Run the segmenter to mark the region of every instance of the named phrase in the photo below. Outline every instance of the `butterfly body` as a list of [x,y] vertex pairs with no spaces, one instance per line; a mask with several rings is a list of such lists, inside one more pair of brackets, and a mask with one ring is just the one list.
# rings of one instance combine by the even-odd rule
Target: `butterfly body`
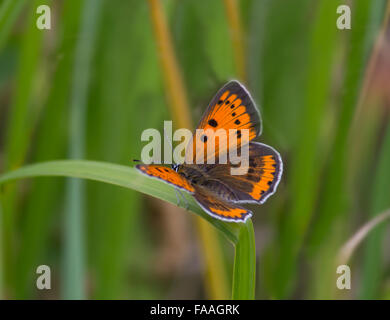
[[210,194],[216,197],[219,197],[225,200],[231,201],[235,199],[234,195],[229,186],[222,182],[217,179],[219,178],[209,174],[208,171],[212,168],[207,165],[193,165],[195,164],[187,165],[179,165],[178,174],[190,182],[194,189],[201,190]]
[[231,81],[224,86],[212,100],[201,120],[197,127],[205,130],[234,129],[236,133],[237,139],[229,140],[226,144],[216,145],[214,156],[216,163],[209,163],[209,154],[204,151],[204,164],[196,161],[200,150],[206,147],[204,135],[199,138],[194,135],[193,139],[194,145],[190,146],[193,151],[193,163],[174,164],[171,168],[160,165],[136,165],[137,169],[149,176],[162,180],[190,193],[207,213],[219,219],[227,221],[242,222],[252,216],[252,211],[242,207],[237,203],[255,203],[262,204],[271,195],[275,192],[283,170],[282,160],[278,152],[271,147],[257,142],[248,142],[249,162],[245,173],[238,175],[232,175],[231,169],[238,166],[229,160],[225,163],[218,160],[221,152],[227,152],[241,143],[243,129],[247,129],[249,133],[249,141],[260,135],[261,129],[260,115],[248,91],[237,81]]

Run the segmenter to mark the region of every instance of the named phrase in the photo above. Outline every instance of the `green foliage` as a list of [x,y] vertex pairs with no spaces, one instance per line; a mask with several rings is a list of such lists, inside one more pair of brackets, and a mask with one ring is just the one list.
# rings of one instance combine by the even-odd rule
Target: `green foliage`
[[[80,160],[64,160],[58,161],[45,162],[29,165],[7,173],[0,176],[0,184],[17,179],[44,176],[62,176],[95,180],[132,189],[172,203],[177,204],[177,199],[174,192],[174,187],[159,180],[149,178],[141,174],[136,169],[125,166],[100,162]],[[204,212],[196,203],[192,197],[186,196],[189,210],[199,215],[211,223],[218,229],[223,232],[232,243],[237,243],[239,236],[238,232],[240,224],[223,222],[213,218]],[[179,203],[178,205],[184,208],[186,203]]]
[[[170,120],[164,83],[147,1],[69,0],[2,0],[0,4],[0,227],[0,293],[2,297],[21,298],[205,298],[208,294],[199,291],[203,271],[192,249],[196,240],[191,223],[177,225],[174,218],[167,222],[161,219],[161,208],[152,201],[143,201],[142,193],[176,204],[177,200],[172,187],[141,175],[132,168],[131,159],[138,159],[144,142],[139,141],[142,131],[147,128],[162,129],[163,120]],[[285,171],[278,191],[262,206],[251,206],[255,217],[245,224],[225,223],[206,215],[188,194],[189,209],[209,222],[232,243],[235,250],[232,285],[233,299],[270,298],[335,298],[336,256],[343,243],[363,224],[389,208],[390,154],[389,123],[383,81],[377,74],[383,65],[373,69],[371,81],[367,81],[367,64],[378,49],[375,45],[387,11],[388,1],[354,0],[349,2],[352,12],[352,30],[337,30],[336,25],[338,0],[240,0],[239,4],[244,38],[248,79],[247,85],[261,109],[264,129],[260,140],[275,147],[282,155]],[[194,124],[198,120],[215,91],[229,79],[237,77],[225,1],[163,0],[179,64],[188,93]],[[388,263],[384,255],[386,223],[371,231],[349,263],[356,284],[346,298],[388,298],[386,283]],[[40,263],[52,266],[55,288],[48,295],[35,289],[35,269]],[[47,3],[52,9],[52,30],[36,29],[36,7]],[[233,262],[232,249],[223,246],[227,271]],[[188,257],[180,258],[175,248],[183,246]],[[12,180],[39,176],[64,176],[68,179],[40,177],[36,179]],[[171,264],[164,270],[164,261],[178,261],[176,267]]]
[[[152,179],[142,175],[136,169],[107,163],[75,160],[65,160],[39,163],[27,166],[0,176],[0,184],[17,179],[32,177],[47,176],[62,176],[95,180],[135,190],[161,199],[176,204],[177,200],[175,194],[174,188],[158,180]],[[214,219],[203,211],[196,203],[193,198],[187,196],[188,210],[192,211],[208,221],[223,233],[232,243],[236,249],[233,278],[233,299],[254,299],[255,269],[256,264],[254,234],[251,219],[244,224],[238,223],[229,223]],[[67,292],[66,298],[80,298],[80,292],[71,292],[76,288],[72,287],[70,292]],[[73,281],[72,275],[69,281]],[[64,280],[69,280],[66,276]],[[181,206],[185,207],[184,202]]]
[[[371,234],[367,240],[363,264],[363,284],[360,294],[362,299],[375,299],[380,293],[382,286],[381,282],[384,272],[383,244],[385,235],[386,225],[381,225]],[[384,138],[381,151],[378,157],[377,167],[374,179],[369,212],[372,217],[376,216],[390,207],[390,199],[388,193],[383,190],[390,190],[390,169],[389,165],[390,161],[390,126],[388,126]]]

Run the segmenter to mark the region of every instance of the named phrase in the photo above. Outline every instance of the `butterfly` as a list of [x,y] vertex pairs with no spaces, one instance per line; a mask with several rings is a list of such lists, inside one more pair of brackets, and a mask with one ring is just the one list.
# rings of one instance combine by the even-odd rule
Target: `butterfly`
[[[251,141],[261,134],[261,120],[259,112],[249,92],[240,82],[233,80],[222,87],[213,98],[198,124],[197,129],[211,130],[215,131],[219,129],[235,129],[237,138],[223,147],[216,148],[215,155],[219,154],[223,148],[225,152],[241,143],[241,133],[243,129],[249,130],[249,162],[246,173],[241,175],[232,175],[231,170],[235,165],[229,160],[225,163],[199,163],[195,161],[190,163],[174,164],[170,167],[156,164],[139,164],[135,167],[145,175],[159,179],[191,194],[205,212],[218,219],[233,222],[244,222],[253,215],[251,211],[241,206],[238,203],[253,203],[262,204],[275,192],[280,181],[283,169],[283,164],[280,154],[270,146],[257,142]],[[194,135],[192,141],[197,141],[196,145],[193,149],[194,160],[199,152],[198,146],[206,141],[204,135],[199,138]],[[195,140],[200,138],[200,142]]]

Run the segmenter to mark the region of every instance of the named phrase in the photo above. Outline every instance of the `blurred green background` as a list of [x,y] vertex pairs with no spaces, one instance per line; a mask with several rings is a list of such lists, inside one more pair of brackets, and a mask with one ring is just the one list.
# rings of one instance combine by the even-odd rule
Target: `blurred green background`
[[[371,231],[348,262],[352,273],[352,290],[336,290],[336,259],[340,248],[362,225],[390,207],[390,51],[389,0],[247,0],[235,1],[161,0],[168,23],[179,67],[188,93],[193,123],[197,122],[212,96],[228,79],[239,78],[245,82],[261,109],[264,128],[259,140],[276,148],[283,157],[285,170],[278,191],[263,206],[253,206],[257,261],[256,299],[292,298],[317,299],[341,298],[390,299],[390,258],[385,223]],[[164,120],[171,119],[151,14],[150,1],[136,0],[1,0],[0,6],[0,173],[31,163],[56,159],[79,158],[103,161],[132,166],[131,159],[140,158],[142,130],[153,127],[162,130]],[[0,298],[188,299],[215,297],[209,291],[198,233],[190,216],[173,206],[133,191],[95,182],[57,178],[37,178],[1,186],[0,211]],[[52,290],[40,291],[35,286],[37,265],[48,264],[52,271]],[[340,30],[336,28],[337,8],[341,4],[351,5],[352,30]],[[51,7],[51,30],[38,30],[36,7],[45,3]],[[234,252],[219,234],[219,248],[222,252],[224,272],[230,275]],[[239,35],[229,15],[229,6],[232,2],[241,27]],[[232,286],[227,275],[226,287]]]

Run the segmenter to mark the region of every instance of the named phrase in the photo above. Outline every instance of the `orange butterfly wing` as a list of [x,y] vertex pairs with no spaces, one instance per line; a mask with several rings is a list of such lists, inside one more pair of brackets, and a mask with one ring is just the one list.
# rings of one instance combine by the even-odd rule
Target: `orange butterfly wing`
[[211,193],[206,189],[195,185],[195,192],[193,196],[204,211],[212,216],[225,221],[234,222],[244,222],[252,216],[252,212],[249,210],[233,203],[230,203],[216,196]]
[[[196,163],[197,154],[203,153],[206,164],[195,164],[197,171],[207,172],[207,176],[211,178],[201,184],[191,183],[173,169],[160,165],[137,165],[136,168],[147,175],[164,181],[191,193],[202,208],[210,215],[225,221],[244,222],[253,215],[251,211],[236,204],[242,202],[249,202],[264,203],[266,199],[276,191],[283,169],[283,164],[279,153],[269,146],[255,142],[249,142],[258,136],[261,132],[261,122],[260,115],[248,91],[237,81],[230,81],[213,98],[198,125],[198,129],[209,130],[213,133],[220,129],[228,130],[235,129],[237,138],[228,141],[219,145],[219,140],[215,139],[215,152],[211,156],[215,157],[216,164],[207,164],[210,155],[207,154],[207,145],[208,135],[199,137],[195,134],[187,149],[191,151],[189,155],[192,163]],[[229,162],[225,164],[218,164],[218,157],[220,153],[227,152],[232,148],[238,148],[242,143],[249,143],[249,168],[247,174],[241,175],[232,175],[230,170],[234,165]],[[241,137],[242,129],[247,129],[249,134],[249,140],[245,141]],[[182,171],[193,165],[183,166]],[[186,162],[188,159],[188,154],[186,154]]]
[[261,132],[261,121],[259,112],[251,96],[244,86],[237,81],[233,80],[228,83],[223,87],[218,92],[211,101],[198,125],[197,129],[202,129],[210,132],[214,134],[220,129],[226,130],[226,134],[229,135],[229,129],[235,129],[237,139],[227,139],[226,143],[219,144],[219,139],[215,139],[215,150],[214,154],[207,154],[207,142],[209,135],[194,135],[189,145],[189,149],[193,152],[186,156],[192,157],[192,162],[197,164],[197,155],[203,154],[205,163],[212,157],[218,158],[220,153],[228,152],[230,148],[237,148],[241,143],[245,143],[242,139],[242,130],[247,128],[249,135],[249,141],[257,137]]
[[192,193],[195,191],[193,187],[187,180],[172,169],[168,167],[160,165],[152,165],[140,164],[136,166],[137,169],[148,176],[156,178],[173,185],[190,193]]

